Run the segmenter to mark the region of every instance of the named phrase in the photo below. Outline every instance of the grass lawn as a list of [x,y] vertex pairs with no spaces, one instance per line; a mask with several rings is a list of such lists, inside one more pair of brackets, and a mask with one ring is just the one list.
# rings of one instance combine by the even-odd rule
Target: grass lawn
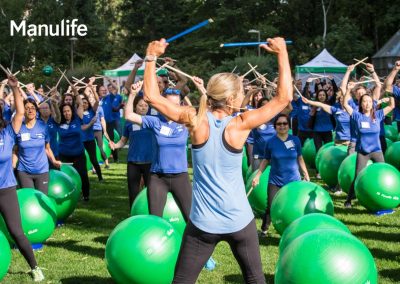
[[[105,183],[98,183],[96,177],[90,173],[91,185],[91,199],[89,203],[80,202],[74,213],[67,221],[65,225],[57,229],[46,243],[43,250],[35,252],[39,265],[43,267],[46,279],[43,283],[113,283],[105,265],[104,257],[106,241],[113,228],[120,222],[129,216],[126,175],[126,164],[111,164],[111,170],[104,170]],[[341,220],[348,226],[352,233],[364,242],[370,250],[375,259],[379,273],[379,283],[400,283],[400,213],[398,209],[394,214],[378,217],[367,213],[360,205],[349,210],[343,208],[344,196],[338,197],[332,195],[335,205],[335,217]],[[227,244],[219,243],[213,256],[217,263],[217,267],[212,272],[203,270],[197,283],[244,283],[238,266]],[[260,240],[260,247],[264,272],[268,283],[273,283],[274,271],[278,256],[279,235],[275,231],[268,237]],[[32,283],[31,278],[25,273],[30,269],[18,250],[12,250],[12,262],[8,273],[1,283]],[[121,152],[121,160],[125,160],[126,149]],[[258,228],[262,220],[257,219]]]

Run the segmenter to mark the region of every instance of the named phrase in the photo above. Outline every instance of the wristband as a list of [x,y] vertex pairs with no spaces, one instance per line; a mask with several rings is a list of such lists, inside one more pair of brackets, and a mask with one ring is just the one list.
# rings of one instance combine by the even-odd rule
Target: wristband
[[150,62],[155,61],[157,60],[157,56],[155,55],[146,55],[144,59],[145,62]]

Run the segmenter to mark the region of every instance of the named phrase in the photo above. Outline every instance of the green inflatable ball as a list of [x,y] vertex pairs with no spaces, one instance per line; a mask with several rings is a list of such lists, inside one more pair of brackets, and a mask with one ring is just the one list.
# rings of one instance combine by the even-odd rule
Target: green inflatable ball
[[[37,190],[28,188],[25,188],[17,190],[17,196],[19,204],[23,231],[31,244],[40,244],[46,241],[51,235],[55,229],[57,218],[56,209],[52,200],[48,196]],[[0,221],[0,229],[5,235],[10,243],[13,244],[14,242],[7,229],[3,218],[1,216]]]
[[[394,142],[391,140],[387,138],[385,138],[387,146],[388,149]],[[387,152],[387,149],[386,150]]]
[[278,261],[275,272],[275,284],[299,283],[316,284],[324,283],[337,284],[348,284],[363,283],[376,284],[378,276],[377,269],[373,257],[368,249],[362,242],[352,235],[341,230],[331,229],[319,229],[305,233],[292,241],[284,250]]
[[325,144],[318,150],[318,151],[316,155],[315,160],[316,169],[319,171],[319,165],[321,158],[322,153],[327,149],[334,146],[334,142],[330,142]]
[[342,162],[347,156],[347,146],[334,146],[325,149],[321,154],[319,164],[319,172],[323,181],[330,187],[335,187],[338,183],[338,171],[340,166]]
[[90,160],[89,156],[86,150],[85,149],[86,164],[87,171],[88,171],[92,170],[92,166],[93,167]]
[[[355,178],[356,165],[357,153],[353,153],[345,158],[342,162],[339,168],[338,173],[338,181],[340,186],[344,192],[348,193],[350,189],[351,185]],[[371,165],[372,161],[368,160],[367,166]]]
[[335,229],[343,231],[347,233],[351,234],[350,230],[343,223],[337,219],[329,215],[320,213],[311,213],[313,214],[308,214],[301,217],[292,222],[286,229],[282,235],[279,245],[279,250],[281,254],[287,246],[294,240],[298,237],[305,233],[313,230],[322,229]]
[[395,142],[387,148],[385,155],[385,162],[395,167],[400,171],[400,140],[399,142]]
[[245,184],[249,178],[253,173],[252,165],[251,164],[248,168],[247,173],[246,171],[246,175],[244,180]]
[[330,215],[333,215],[334,211],[334,206],[329,193],[320,186],[312,182],[300,181],[295,181],[284,186],[279,190],[274,199],[271,206],[271,215],[272,223],[281,236],[285,230],[292,222],[306,214],[315,213],[322,213]]
[[398,133],[396,128],[391,125],[384,125],[385,135],[385,137],[389,139],[394,142],[397,140]]
[[[162,218],[169,222],[173,226],[176,231],[182,235],[186,227],[186,223],[181,211],[176,202],[172,194],[168,192],[167,196],[167,200],[163,212]],[[131,212],[131,216],[140,215],[149,215],[148,203],[147,194],[147,188],[144,188],[137,196],[132,205]]]
[[112,153],[110,146],[109,147],[109,142],[103,135],[103,149],[105,153],[107,158],[109,158],[111,154],[111,151]]
[[375,212],[381,210],[393,209],[400,205],[400,174],[398,170],[391,165],[384,163],[374,163],[361,171],[357,177],[355,183],[355,190],[356,196],[360,204],[370,211]]
[[120,139],[120,136],[117,130],[114,129],[114,143],[118,143]]
[[57,219],[59,221],[63,221],[69,217],[73,212],[77,206],[76,191],[78,191],[71,178],[65,173],[61,171],[55,170],[49,170],[49,186],[48,197],[52,199],[54,203],[56,209]]
[[242,153],[242,175],[244,180],[246,178],[246,174],[249,166],[248,165],[248,159],[245,147],[244,146]]
[[249,193],[252,186],[252,182],[258,171],[253,172],[248,179],[246,183],[246,194],[249,194],[248,198],[249,203],[255,214],[261,217],[265,212],[267,204],[267,189],[270,170],[270,166],[268,166],[262,174],[260,178],[259,183],[256,187],[254,187],[250,194]]
[[111,233],[106,243],[105,258],[107,268],[113,279],[116,283],[157,284],[171,283],[174,275],[175,266],[180,248],[181,240],[181,235],[177,233],[171,224],[159,217],[150,215],[144,216],[133,216],[121,222]]
[[313,139],[307,139],[304,144],[303,148],[302,149],[302,153],[304,160],[308,167],[313,168],[317,167],[316,166],[315,162],[316,154],[316,150],[315,146],[314,141]]
[[53,69],[52,66],[48,65],[47,65],[43,67],[42,72],[45,76],[49,76],[53,73]]
[[8,241],[4,234],[0,231],[0,281],[2,280],[7,273],[9,267],[11,262],[11,253],[10,246]]
[[63,173],[67,174],[71,179],[74,185],[76,190],[74,192],[74,199],[76,200],[76,204],[79,200],[81,195],[82,187],[82,183],[81,178],[79,174],[75,168],[71,165],[62,164],[61,168],[60,169]]

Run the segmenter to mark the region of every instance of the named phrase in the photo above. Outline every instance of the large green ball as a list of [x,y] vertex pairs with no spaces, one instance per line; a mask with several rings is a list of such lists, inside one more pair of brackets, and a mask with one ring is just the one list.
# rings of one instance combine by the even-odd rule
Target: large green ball
[[49,76],[53,73],[53,69],[52,66],[48,65],[47,65],[43,67],[42,72],[44,75]]
[[[338,181],[340,186],[344,192],[348,193],[350,189],[352,183],[355,178],[356,164],[357,157],[357,153],[353,153],[345,158],[342,162],[339,168],[338,173]],[[367,166],[371,165],[372,161],[368,160]]]
[[315,168],[316,166],[315,162],[316,152],[315,144],[313,139],[307,139],[304,144],[303,148],[302,149],[302,155],[307,166],[311,168]]
[[385,135],[385,137],[389,139],[394,142],[395,141],[397,140],[398,133],[396,128],[391,125],[384,125]]
[[343,231],[351,234],[350,230],[341,222],[335,218],[329,215],[320,213],[311,213],[313,214],[308,214],[301,217],[292,222],[286,229],[282,235],[279,245],[279,249],[280,253],[294,240],[298,237],[307,232],[318,229],[335,229]]
[[400,174],[398,170],[391,165],[384,163],[374,163],[361,171],[358,175],[355,182],[355,193],[360,204],[369,210],[374,212],[376,211],[396,208],[400,203]]
[[246,149],[244,146],[242,153],[242,175],[244,180],[246,178],[246,174],[249,167],[248,164],[248,160],[246,150]]
[[387,150],[393,143],[393,141],[387,138],[385,138],[387,146],[386,152]]
[[[102,147],[104,152],[105,152],[107,159],[111,154],[111,148],[109,147],[109,143],[107,139],[103,135],[103,147]],[[102,157],[101,154],[100,150],[97,144],[96,145],[96,155],[98,162],[104,162]]]
[[316,155],[315,160],[316,169],[319,171],[319,165],[321,158],[322,155],[325,150],[329,148],[334,146],[334,142],[331,142],[324,144],[318,151]]
[[118,143],[120,139],[120,136],[117,130],[114,129],[114,133],[113,131],[114,135],[114,143]]
[[[169,222],[174,228],[178,232],[179,232],[182,236],[186,226],[186,223],[184,218],[179,207],[176,202],[172,194],[169,192],[167,195],[167,200],[163,212],[162,218]],[[137,196],[134,201],[132,205],[131,212],[131,216],[140,215],[149,215],[148,203],[147,194],[147,188],[144,188]]]
[[319,164],[319,172],[323,181],[330,187],[335,187],[338,183],[338,171],[340,166],[342,162],[347,156],[347,146],[336,146],[330,147],[325,149],[321,154]]
[[86,150],[85,149],[86,164],[87,171],[90,171],[91,170],[93,166],[92,165],[88,154]]
[[246,173],[245,179],[244,180],[244,181],[246,185],[247,181],[253,173],[252,165],[251,164],[248,168],[247,172]]
[[322,283],[339,284],[348,284],[363,283],[376,284],[378,276],[376,266],[373,257],[368,249],[362,242],[352,235],[340,230],[332,229],[319,229],[305,233],[294,240],[286,248],[280,257],[276,267],[275,276],[275,284],[318,284]]
[[320,186],[312,182],[300,181],[295,181],[284,186],[279,190],[274,199],[271,206],[271,216],[272,222],[275,228],[281,236],[284,231],[293,221],[302,216],[311,213],[323,213],[333,215],[334,211],[334,208],[332,200],[329,194]]
[[400,140],[399,142],[395,142],[387,148],[385,155],[385,162],[395,167],[399,170],[400,170]]
[[116,283],[135,283],[156,284],[171,283],[174,275],[174,270],[180,247],[181,239],[180,234],[176,232],[172,225],[163,219],[156,216],[147,215],[145,216],[133,216],[123,221],[112,231],[106,244],[105,257],[107,269]]
[[[28,188],[25,188],[17,190],[17,196],[19,204],[21,216],[23,232],[32,244],[39,244],[45,242],[51,235],[55,229],[57,218],[56,209],[52,200],[48,196],[37,190]],[[14,243],[14,242],[7,229],[3,218],[0,218],[0,229],[6,236],[10,243]]]
[[49,187],[48,196],[54,201],[55,209],[56,207],[57,220],[62,221],[66,219],[72,214],[76,207],[78,201],[76,198],[76,191],[78,191],[74,184],[72,180],[66,173],[56,170],[49,170]]
[[[260,178],[259,183],[256,187],[254,187],[248,198],[249,203],[251,207],[256,214],[260,216],[264,214],[266,209],[267,203],[267,195],[268,195],[267,191],[270,169],[269,165],[262,174]],[[258,172],[258,170],[251,174],[246,183],[246,193],[248,193],[252,186],[252,182],[254,178]]]
[[63,173],[67,174],[71,179],[74,185],[76,190],[74,192],[74,198],[76,201],[77,204],[79,200],[80,199],[82,187],[82,183],[81,178],[78,172],[72,165],[68,165],[62,164],[61,168],[60,169]]
[[7,273],[9,267],[11,262],[11,253],[10,246],[8,241],[4,234],[0,231],[0,281],[2,280]]

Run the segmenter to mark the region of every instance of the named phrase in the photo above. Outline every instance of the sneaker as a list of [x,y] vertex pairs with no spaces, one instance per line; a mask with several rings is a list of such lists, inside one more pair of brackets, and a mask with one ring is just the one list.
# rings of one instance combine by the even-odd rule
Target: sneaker
[[211,271],[215,269],[216,265],[216,262],[211,256],[206,263],[204,267],[207,270]]
[[93,167],[92,172],[92,174],[96,174],[96,171]]
[[342,195],[343,191],[341,189],[339,190],[333,192],[333,193],[335,196],[339,196]]
[[44,280],[44,276],[42,270],[37,266],[33,269],[32,269],[30,273],[32,278],[34,282],[39,282]]
[[320,173],[317,173],[316,178],[317,179],[321,179],[321,177]]
[[344,206],[346,208],[351,208],[352,206],[351,201],[345,201]]

